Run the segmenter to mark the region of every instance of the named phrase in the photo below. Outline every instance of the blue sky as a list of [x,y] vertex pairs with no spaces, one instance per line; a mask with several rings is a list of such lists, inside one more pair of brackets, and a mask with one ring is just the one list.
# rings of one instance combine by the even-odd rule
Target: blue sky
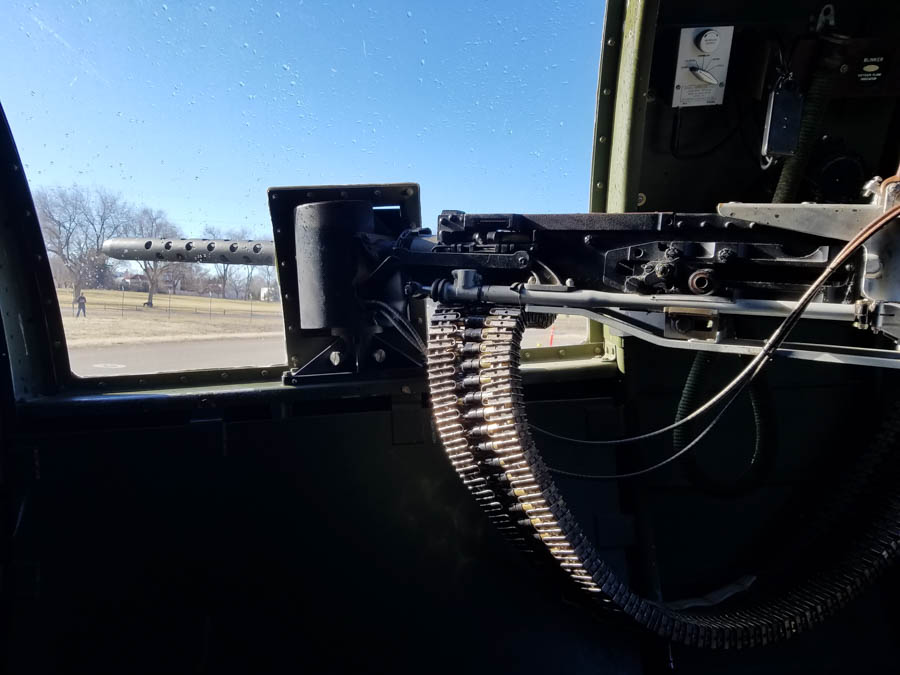
[[32,185],[98,185],[117,191],[134,203],[164,209],[188,236],[201,234],[208,226],[226,231],[244,227],[260,237],[270,233],[265,191],[269,186],[411,181],[421,182],[424,224],[431,225],[445,207],[475,212],[570,212],[587,210],[593,114],[602,25],[603,2],[503,2],[463,0],[455,3],[339,2],[90,2],[6,3],[0,23],[0,58],[6,66],[0,80],[0,96]]

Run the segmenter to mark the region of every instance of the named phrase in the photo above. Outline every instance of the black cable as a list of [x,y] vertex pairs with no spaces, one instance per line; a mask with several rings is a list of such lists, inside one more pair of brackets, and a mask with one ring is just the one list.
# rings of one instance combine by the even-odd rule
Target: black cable
[[[763,374],[751,382],[747,390],[754,430],[753,453],[747,466],[740,475],[730,480],[715,479],[702,468],[696,453],[692,453],[683,465],[688,480],[695,486],[706,493],[719,497],[735,497],[757,488],[769,474],[774,464],[775,437],[773,432],[771,396]],[[680,420],[696,407],[705,381],[716,361],[711,352],[698,352],[693,361],[678,403],[675,421]],[[673,431],[673,451],[678,452],[683,448],[690,431],[688,427],[679,427]]]
[[704,158],[714,153],[722,147],[734,137],[734,135],[740,131],[740,121],[731,128],[731,129],[724,137],[709,148],[698,152],[684,154],[679,148],[679,140],[681,128],[681,108],[676,108],[674,113],[671,133],[670,138],[670,152],[672,156],[679,160],[692,160]]
[[815,281],[810,285],[798,301],[795,307],[764,343],[760,351],[736,377],[726,386],[696,410],[681,420],[647,433],[621,439],[605,440],[591,440],[577,439],[561,436],[537,427],[531,427],[540,432],[565,441],[590,445],[613,445],[640,441],[666,433],[703,415],[711,410],[738,387],[741,391],[745,385],[759,374],[794,327],[811,301],[834,272],[838,269],[872,236],[900,214],[900,206],[896,206],[867,225],[844,246]]
[[[611,444],[635,441],[656,436],[681,426],[710,410],[725,398],[723,407],[703,431],[681,450],[651,467],[623,474],[603,475],[580,474],[547,467],[553,473],[574,478],[593,480],[610,480],[640,476],[656,470],[676,460],[697,444],[713,427],[731,404],[747,385],[763,371],[775,352],[799,320],[807,307],[829,277],[858,249],[872,236],[900,214],[900,206],[895,206],[867,225],[844,246],[817,279],[807,289],[798,301],[796,306],[766,341],[761,350],[739,374],[723,389],[696,410],[679,421],[650,433],[604,443]],[[570,441],[595,444],[603,442],[561,438]]]
[[603,481],[638,477],[655,471],[677,460],[697,445],[716,424],[725,412],[739,395],[739,390],[724,404],[722,408],[707,426],[689,443],[680,450],[650,467],[626,473],[605,475],[587,474],[562,470],[547,466],[549,472],[556,475],[582,480]]

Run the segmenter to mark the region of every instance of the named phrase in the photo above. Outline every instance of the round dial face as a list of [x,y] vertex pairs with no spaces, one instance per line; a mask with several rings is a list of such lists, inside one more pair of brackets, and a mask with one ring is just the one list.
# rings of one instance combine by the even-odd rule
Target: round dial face
[[702,31],[695,39],[695,42],[699,50],[705,53],[712,53],[718,48],[720,37],[718,31],[711,29]]

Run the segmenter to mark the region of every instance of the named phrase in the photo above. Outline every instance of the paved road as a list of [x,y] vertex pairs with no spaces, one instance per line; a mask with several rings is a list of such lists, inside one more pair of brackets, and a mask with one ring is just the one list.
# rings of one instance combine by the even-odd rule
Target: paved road
[[[258,338],[224,338],[216,340],[204,340],[70,348],[70,358],[73,372],[82,376],[104,376],[144,374],[156,372],[285,364],[286,360],[283,338],[278,337]],[[553,344],[558,346],[583,342],[586,330],[584,319],[577,317],[561,317],[556,327]],[[524,347],[549,346],[551,330],[529,330],[522,341]]]
[[73,372],[82,376],[105,376],[228,367],[255,366],[266,366],[286,363],[283,337],[267,337],[263,338],[246,338],[156,343],[116,345],[89,347],[74,347],[70,349],[70,359]]

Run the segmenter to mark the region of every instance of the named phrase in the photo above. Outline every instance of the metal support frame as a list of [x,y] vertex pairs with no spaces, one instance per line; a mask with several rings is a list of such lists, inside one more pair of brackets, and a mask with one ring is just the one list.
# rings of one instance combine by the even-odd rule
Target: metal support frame
[[637,206],[637,184],[641,169],[640,154],[644,144],[644,121],[647,103],[645,95],[648,86],[659,4],[659,0],[634,0],[626,4],[622,33],[618,74],[615,96],[612,132],[607,142],[610,146],[609,173],[609,186],[605,211],[620,212],[632,210]]
[[[664,331],[648,323],[642,326],[626,314],[611,310],[597,311],[570,307],[564,308],[526,305],[526,311],[546,313],[564,313],[584,316],[591,320],[602,322],[612,331],[636,337],[660,347],[756,356],[761,350],[764,342],[757,340],[746,340],[722,338],[713,342],[702,340],[685,340],[665,337]],[[824,363],[900,369],[900,352],[891,350],[806,343],[785,342],[777,351],[778,356]]]

